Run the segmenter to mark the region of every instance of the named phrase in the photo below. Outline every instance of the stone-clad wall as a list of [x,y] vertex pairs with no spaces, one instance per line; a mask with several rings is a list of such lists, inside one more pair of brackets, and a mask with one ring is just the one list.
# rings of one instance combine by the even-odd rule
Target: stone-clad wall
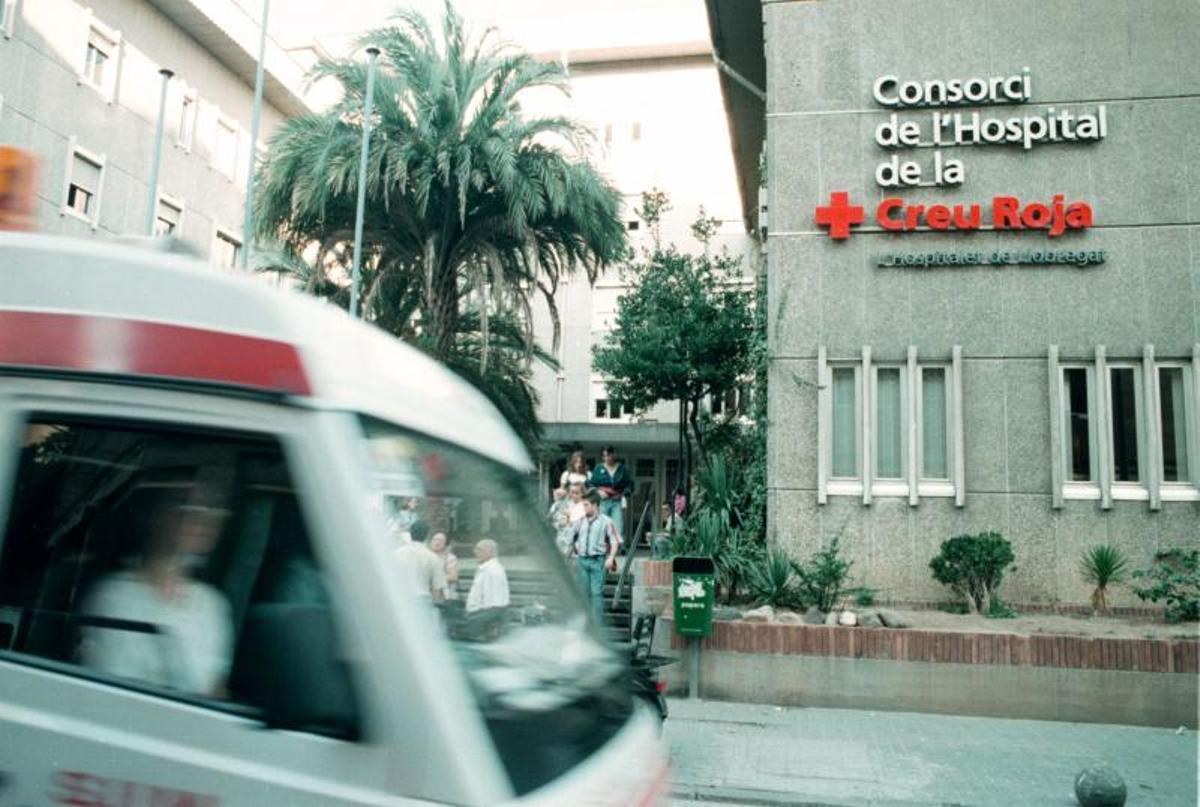
[[[1078,557],[1085,547],[1111,541],[1144,567],[1162,547],[1200,545],[1200,503],[1165,501],[1156,513],[1143,501],[1118,501],[1106,512],[1094,501],[1070,501],[1053,510],[1047,354],[1056,344],[1064,360],[1091,360],[1100,344],[1112,359],[1141,360],[1143,345],[1152,344],[1159,359],[1190,359],[1200,338],[1200,163],[1188,155],[1200,154],[1200,63],[1190,33],[1200,29],[1200,5],[1189,1],[1071,3],[904,0],[889,3],[826,0],[765,3],[768,85],[770,426],[769,529],[772,539],[802,557],[839,534],[861,583],[880,588],[887,599],[922,600],[946,596],[929,575],[928,562],[943,539],[959,533],[997,529],[1014,543],[1018,570],[1004,585],[1001,596],[1017,602],[1085,602],[1090,590],[1077,577]],[[854,359],[869,345],[875,362],[903,361],[911,344],[921,360],[948,360],[955,344],[963,350],[963,412],[966,502],[925,497],[913,508],[906,499],[839,497],[817,504],[817,354],[823,345],[830,360]],[[1030,68],[1032,101],[1013,107],[965,107],[999,115],[1024,114],[1049,106],[1089,110],[1106,103],[1109,135],[1099,143],[944,148],[943,154],[963,160],[967,173],[962,186],[886,190],[875,185],[875,166],[894,152],[875,145],[872,132],[890,113],[872,99],[872,83],[883,74],[918,80],[1012,75]],[[874,208],[887,195],[915,202],[984,202],[1001,193],[1047,203],[1056,192],[1094,205],[1095,228],[1049,240],[1044,233],[915,233],[898,237],[873,226]],[[917,269],[878,269],[873,258],[886,252],[975,251],[1045,247],[1107,251],[1107,262],[1089,268],[1029,266]],[[832,191],[847,191],[869,219],[845,241],[832,241],[813,219]],[[897,152],[926,166],[932,160],[930,148]],[[1114,604],[1138,603],[1124,588],[1116,592]],[[928,115],[900,112],[902,121]]]

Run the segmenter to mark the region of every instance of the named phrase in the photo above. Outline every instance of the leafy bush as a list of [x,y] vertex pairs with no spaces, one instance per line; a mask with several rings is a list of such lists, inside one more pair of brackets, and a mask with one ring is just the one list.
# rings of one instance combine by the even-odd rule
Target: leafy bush
[[1107,586],[1122,583],[1126,579],[1128,560],[1118,547],[1110,545],[1096,545],[1085,551],[1080,559],[1080,573],[1084,580],[1095,587],[1091,596],[1092,605],[1095,610],[1102,611],[1107,610]]
[[753,569],[749,578],[749,586],[756,605],[770,605],[774,607],[793,607],[800,604],[801,597],[795,581],[792,560],[783,552],[772,548]]
[[851,596],[857,606],[866,608],[874,605],[876,600],[876,591],[868,587],[861,587],[849,590],[845,592]]
[[827,547],[815,553],[807,563],[803,564],[792,563],[797,579],[798,590],[804,603],[814,605],[823,612],[830,612],[846,590],[846,584],[852,562],[844,560],[840,555],[838,538],[835,537]]
[[683,555],[705,556],[713,558],[715,569],[715,580],[721,601],[727,602],[739,595],[753,571],[761,561],[763,554],[762,546],[744,531],[730,527],[721,513],[701,508],[672,539],[672,551],[676,556]]
[[950,538],[942,543],[939,554],[931,560],[930,565],[934,579],[950,588],[965,600],[970,613],[990,613],[992,594],[1002,581],[1005,569],[1012,564],[1014,557],[1010,543],[995,531],[974,535],[963,535]]
[[1200,619],[1200,551],[1172,549],[1155,554],[1155,564],[1151,569],[1134,571],[1133,578],[1148,581],[1146,586],[1134,586],[1134,592],[1142,601],[1166,602],[1166,619],[1172,622]]
[[1008,619],[1015,618],[1020,615],[1017,610],[1010,605],[1006,603],[997,596],[992,595],[990,604],[984,616],[988,618],[1001,619]]

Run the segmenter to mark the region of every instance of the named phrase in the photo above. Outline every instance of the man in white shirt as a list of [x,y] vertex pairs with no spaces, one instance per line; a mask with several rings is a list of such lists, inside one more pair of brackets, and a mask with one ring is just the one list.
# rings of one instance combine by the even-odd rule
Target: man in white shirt
[[413,579],[418,596],[431,598],[434,603],[444,600],[446,581],[443,561],[424,543],[430,531],[428,523],[419,519],[411,524],[409,531],[411,541],[400,545],[394,552],[396,558],[402,568],[409,572]]
[[468,614],[486,609],[507,607],[510,602],[509,586],[506,572],[498,559],[498,547],[496,541],[484,538],[475,545],[475,557],[478,563],[472,582],[465,607]]

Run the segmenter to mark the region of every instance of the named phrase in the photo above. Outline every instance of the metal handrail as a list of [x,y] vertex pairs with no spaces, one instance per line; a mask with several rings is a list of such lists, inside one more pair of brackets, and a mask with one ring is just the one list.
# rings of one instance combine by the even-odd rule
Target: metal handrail
[[634,537],[630,545],[616,585],[612,603],[613,609],[619,603],[630,568],[646,522],[646,516],[654,499],[650,496],[645,503],[634,533]]

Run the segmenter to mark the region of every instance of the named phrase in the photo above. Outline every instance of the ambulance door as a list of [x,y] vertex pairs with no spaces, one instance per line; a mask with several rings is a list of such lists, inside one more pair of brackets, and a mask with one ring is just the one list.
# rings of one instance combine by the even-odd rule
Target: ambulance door
[[[312,550],[313,491],[298,486],[290,448],[303,439],[309,413],[270,404],[157,390],[45,381],[8,381],[0,389],[0,686],[0,803],[99,805],[348,805],[416,803],[395,795],[396,741],[377,718],[386,708],[367,683],[371,641],[354,633],[345,590],[330,584],[327,562]],[[15,387],[44,394],[16,395]]]

